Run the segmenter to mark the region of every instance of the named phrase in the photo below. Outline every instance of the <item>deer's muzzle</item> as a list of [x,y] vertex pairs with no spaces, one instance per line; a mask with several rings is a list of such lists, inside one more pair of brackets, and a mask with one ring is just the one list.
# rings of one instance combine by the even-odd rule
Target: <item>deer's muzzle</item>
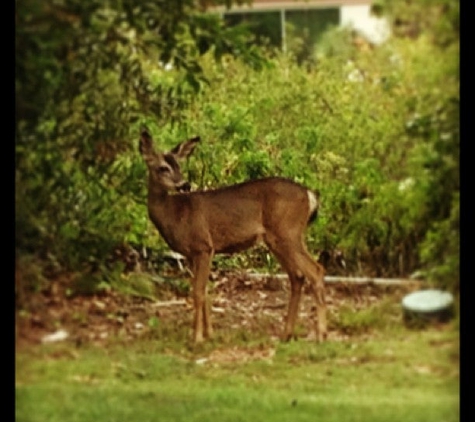
[[191,186],[189,182],[185,181],[184,182],[176,186],[177,193],[178,192],[188,192],[191,190]]

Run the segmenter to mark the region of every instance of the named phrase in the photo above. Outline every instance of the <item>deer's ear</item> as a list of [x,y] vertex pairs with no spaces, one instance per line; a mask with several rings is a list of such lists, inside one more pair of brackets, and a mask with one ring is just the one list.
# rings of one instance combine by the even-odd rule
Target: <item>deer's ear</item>
[[181,160],[187,158],[193,151],[196,145],[200,140],[200,136],[197,136],[186,141],[182,142],[176,146],[171,150],[170,149],[170,153],[176,156],[176,158]]
[[150,155],[154,152],[153,147],[153,143],[152,138],[148,130],[145,126],[143,126],[140,131],[140,138],[139,149],[143,157],[145,158]]

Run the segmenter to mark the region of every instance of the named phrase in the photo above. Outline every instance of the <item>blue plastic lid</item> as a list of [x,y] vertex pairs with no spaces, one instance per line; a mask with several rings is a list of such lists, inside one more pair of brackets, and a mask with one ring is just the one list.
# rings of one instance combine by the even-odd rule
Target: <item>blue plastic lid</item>
[[402,303],[403,308],[409,311],[423,313],[428,313],[441,311],[450,307],[453,303],[453,297],[451,293],[433,289],[429,289],[411,293],[403,298]]

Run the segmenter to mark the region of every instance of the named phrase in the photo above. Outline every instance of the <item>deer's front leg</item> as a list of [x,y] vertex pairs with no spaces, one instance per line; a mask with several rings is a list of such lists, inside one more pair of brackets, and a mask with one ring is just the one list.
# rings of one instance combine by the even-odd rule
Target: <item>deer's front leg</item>
[[210,317],[210,309],[207,300],[206,284],[208,280],[212,255],[211,253],[206,253],[202,252],[192,258],[193,278],[193,288],[194,310],[195,314],[194,319],[194,342],[199,343],[203,341],[203,336],[204,332],[203,323],[206,324],[205,331],[206,336],[209,337],[212,335],[212,331]]

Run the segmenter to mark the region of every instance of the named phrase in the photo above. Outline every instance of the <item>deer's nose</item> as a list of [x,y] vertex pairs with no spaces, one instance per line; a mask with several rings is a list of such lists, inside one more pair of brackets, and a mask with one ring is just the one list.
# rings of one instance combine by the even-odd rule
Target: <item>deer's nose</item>
[[176,190],[179,192],[189,192],[191,188],[191,186],[189,182],[185,181],[184,182],[176,186]]

